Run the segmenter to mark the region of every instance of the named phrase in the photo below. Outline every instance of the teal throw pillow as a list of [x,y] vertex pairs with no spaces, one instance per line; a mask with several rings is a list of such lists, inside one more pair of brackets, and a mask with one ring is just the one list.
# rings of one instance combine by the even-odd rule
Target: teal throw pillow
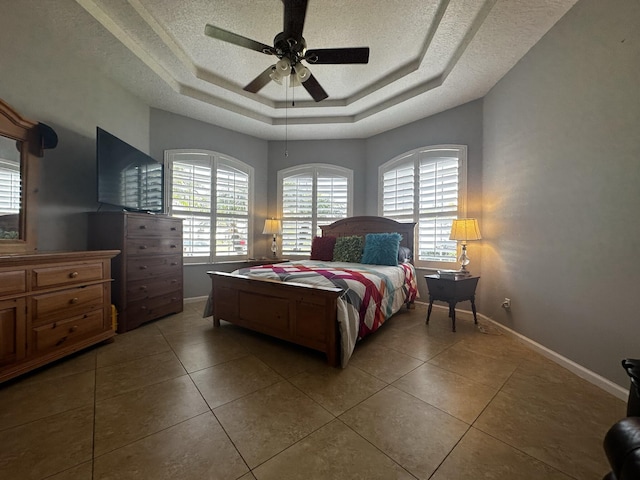
[[395,233],[380,233],[378,234],[367,234],[365,240],[364,253],[361,262],[365,264],[396,266],[398,265],[398,256],[399,244],[402,238],[401,234]]
[[360,263],[362,256],[364,241],[361,236],[348,236],[344,237],[337,237],[333,253],[333,261],[338,262]]

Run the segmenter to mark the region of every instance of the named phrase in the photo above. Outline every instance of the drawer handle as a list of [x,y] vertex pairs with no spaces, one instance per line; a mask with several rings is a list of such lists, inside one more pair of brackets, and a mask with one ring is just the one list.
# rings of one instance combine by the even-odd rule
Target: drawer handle
[[140,266],[141,271],[142,270],[145,270],[149,267],[145,265],[141,265],[143,266]]
[[144,311],[148,310],[147,309],[147,306],[142,305],[140,309]]
[[67,337],[66,336],[62,338],[56,342],[56,346],[59,346],[67,340]]
[[171,266],[175,266],[179,264],[176,262],[171,262]]
[[79,326],[75,325],[69,328],[69,333],[73,333],[73,332],[77,331],[78,327]]
[[147,289],[149,288],[145,285],[142,285],[140,288],[140,290],[145,291],[149,290]]
[[171,227],[172,232],[173,231],[176,231],[178,229],[175,227]]
[[141,245],[140,247],[139,245],[139,249],[143,250],[149,248],[145,245]]
[[75,278],[78,277],[79,273],[76,271],[75,271],[69,274],[70,279],[71,278]]
[[177,248],[177,245],[176,244],[172,244],[171,246],[170,244],[170,248]]
[[145,225],[140,225],[139,228],[141,229],[145,229],[148,227]]
[[77,297],[73,297],[75,298],[70,299],[69,303],[72,304],[77,304],[79,302],[79,298]]
[[172,279],[171,282],[171,284],[173,284],[177,283],[177,280],[176,279]]

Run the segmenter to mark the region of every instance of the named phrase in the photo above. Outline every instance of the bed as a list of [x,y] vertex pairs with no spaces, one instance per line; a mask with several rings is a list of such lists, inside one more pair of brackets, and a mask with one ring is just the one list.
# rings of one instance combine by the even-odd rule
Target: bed
[[[404,305],[410,309],[417,295],[415,269],[409,261],[401,262],[396,266],[320,260],[295,261],[247,268],[230,273],[213,271],[207,272],[213,285],[203,316],[212,316],[214,327],[219,327],[222,320],[287,341],[325,353],[329,365],[346,367],[357,340],[376,331],[381,325]],[[412,253],[415,223],[398,223],[384,217],[360,216],[343,219],[322,227],[322,237],[326,240],[343,237],[338,243],[358,239],[373,239],[398,234],[401,249]],[[369,248],[366,244],[363,260],[372,259]]]

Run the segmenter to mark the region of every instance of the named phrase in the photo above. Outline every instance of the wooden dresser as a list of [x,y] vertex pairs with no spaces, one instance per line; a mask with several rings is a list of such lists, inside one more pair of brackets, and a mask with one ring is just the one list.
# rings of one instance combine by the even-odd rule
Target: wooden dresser
[[122,251],[122,255],[114,258],[112,265],[114,281],[112,292],[112,300],[118,312],[118,333],[123,333],[139,326],[146,322],[183,310],[182,219],[161,215],[121,212],[99,212],[89,214],[89,249],[117,249]]
[[0,382],[4,381],[99,342],[111,338],[115,333],[112,327],[111,306],[111,259],[119,254],[118,250],[100,251],[29,253],[0,255]]

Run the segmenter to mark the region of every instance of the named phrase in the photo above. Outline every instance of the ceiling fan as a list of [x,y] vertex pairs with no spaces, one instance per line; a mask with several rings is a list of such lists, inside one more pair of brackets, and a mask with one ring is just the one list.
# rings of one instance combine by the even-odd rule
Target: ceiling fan
[[284,4],[284,29],[274,37],[274,45],[270,46],[209,24],[205,28],[205,34],[210,37],[269,55],[274,55],[279,59],[275,64],[270,66],[242,89],[255,94],[272,80],[280,84],[284,77],[291,75],[291,81],[295,84],[301,83],[307,91],[316,102],[326,99],[328,95],[302,61],[312,64],[368,64],[369,52],[369,47],[338,48],[307,50],[305,40],[302,34],[307,8],[308,0],[282,0]]

